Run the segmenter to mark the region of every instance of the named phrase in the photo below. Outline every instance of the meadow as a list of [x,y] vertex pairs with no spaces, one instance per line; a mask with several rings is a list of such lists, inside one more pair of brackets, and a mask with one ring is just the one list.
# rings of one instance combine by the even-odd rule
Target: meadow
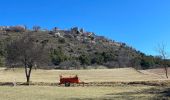
[[[32,70],[31,79],[32,82],[51,82],[56,83],[54,82],[59,82],[59,76],[62,75],[67,76],[78,75],[81,81],[88,82],[123,82],[142,81],[147,81],[162,80],[166,80],[165,76],[163,73],[163,69],[161,69],[162,73],[159,74],[145,70],[139,70],[139,71],[132,68],[119,68],[117,69],[99,69],[81,70],[43,70],[39,69],[35,70],[34,69]],[[13,69],[15,70],[10,69],[8,70],[4,69],[0,69],[0,82],[15,82],[13,81],[20,82],[26,82],[24,69],[20,68],[22,69]]]
[[145,86],[124,86],[106,87],[62,87],[44,86],[19,86],[15,87],[1,86],[0,89],[0,96],[1,100],[56,100],[75,99],[79,100],[84,99],[88,100],[86,99],[92,100],[90,99],[101,100],[105,99],[122,100],[129,100],[136,99],[136,100],[153,99],[163,97],[163,95],[155,93],[143,92],[144,91],[148,91],[151,89],[158,89],[161,87]]
[[[109,100],[148,100],[148,99],[152,100],[159,99],[157,100],[164,99],[170,99],[170,90],[169,85],[148,85],[144,84],[140,83],[142,84],[117,84],[108,86],[104,84],[104,85],[99,86],[95,85],[91,86],[73,86],[69,87],[59,86],[47,86],[35,85],[25,86],[21,85],[17,86],[0,86],[0,100],[62,100],[69,100],[67,99],[76,100],[83,100],[81,99],[90,100],[104,100],[102,99]],[[121,68],[117,69],[105,69],[77,70],[42,70],[38,69],[32,71],[31,79],[32,83],[37,82],[54,83],[58,83],[59,81],[59,75],[63,75],[67,76],[72,75],[78,75],[81,81],[88,83],[93,82],[91,83],[110,82],[121,82],[119,83],[124,82],[128,83],[133,82],[154,82],[156,83],[161,82],[165,83],[163,82],[169,83],[169,80],[164,77],[163,71],[162,69],[144,70],[136,70],[132,68]],[[1,68],[0,71],[0,81],[1,83],[6,82],[24,82],[26,81],[24,71],[24,69],[20,69],[8,70]]]

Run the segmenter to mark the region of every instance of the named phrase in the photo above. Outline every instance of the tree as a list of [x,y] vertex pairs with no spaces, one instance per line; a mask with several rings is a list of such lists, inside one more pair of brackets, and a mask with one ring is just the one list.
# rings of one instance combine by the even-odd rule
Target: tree
[[82,65],[90,65],[91,59],[90,61],[90,57],[86,54],[82,54],[79,58],[80,61]]
[[146,55],[142,57],[141,60],[140,64],[143,70],[144,69],[153,68],[155,64],[155,60],[153,56],[149,55],[151,56],[146,56]]
[[92,56],[92,58],[91,63],[94,64],[100,64],[100,65],[104,63],[104,58],[101,53],[97,52]]
[[102,55],[104,58],[105,63],[106,62],[110,61],[114,61],[115,60],[115,56],[113,52],[107,51],[109,52],[103,52]]
[[25,73],[28,86],[29,85],[31,72],[34,65],[36,64],[43,65],[41,64],[46,64],[48,61],[48,50],[46,48],[46,44],[44,44],[40,42],[40,43],[35,40],[37,39],[30,34],[32,33],[28,34],[30,33],[26,34],[25,34],[18,39],[15,40],[8,44],[6,49],[7,51],[7,55],[6,59],[8,63],[8,64],[23,65],[25,69]]
[[136,69],[140,69],[142,67],[139,65],[142,65],[142,62],[141,57],[137,56],[131,59],[130,60],[129,64],[131,64],[128,66],[134,67]]
[[62,62],[66,61],[68,57],[64,54],[63,50],[60,49],[62,48],[58,48],[58,50],[56,49],[51,50],[50,54],[51,58],[51,62],[55,65],[58,65]]
[[5,52],[5,45],[4,41],[0,41],[0,67],[4,65],[5,61],[4,62]]
[[158,44],[157,51],[162,59],[163,60],[163,64],[162,64],[164,67],[165,72],[166,76],[167,79],[168,77],[168,69],[166,63],[167,57],[168,59],[168,54],[166,50],[166,46],[165,43],[160,43],[162,44]]

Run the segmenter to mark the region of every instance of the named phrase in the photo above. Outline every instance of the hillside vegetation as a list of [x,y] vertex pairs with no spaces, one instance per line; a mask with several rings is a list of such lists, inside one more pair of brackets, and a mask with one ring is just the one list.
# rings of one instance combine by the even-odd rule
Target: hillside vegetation
[[[20,26],[15,26],[17,27],[10,27],[0,30],[0,66],[16,66],[18,67],[22,65],[16,64],[10,65],[8,64],[5,59],[7,54],[6,49],[6,45],[19,38],[26,34],[30,34],[36,39],[35,41],[39,43],[45,43],[49,49],[49,58],[50,62],[46,63],[46,67],[40,66],[38,67],[42,68],[51,69],[57,68],[55,69],[86,69],[90,68],[88,66],[91,68],[98,68],[98,65],[102,65],[108,68],[132,67],[139,69],[145,69],[150,68],[161,67],[162,63],[162,61],[160,57],[148,56],[141,52],[136,50],[132,47],[128,46],[124,43],[117,42],[113,40],[110,40],[102,36],[97,36],[95,33],[91,32],[87,32],[83,30],[85,29],[80,29],[76,27],[69,30],[62,30],[55,27],[53,30],[41,30],[38,26],[33,27],[33,30],[29,30]],[[166,65],[170,67],[170,63],[167,59]]]

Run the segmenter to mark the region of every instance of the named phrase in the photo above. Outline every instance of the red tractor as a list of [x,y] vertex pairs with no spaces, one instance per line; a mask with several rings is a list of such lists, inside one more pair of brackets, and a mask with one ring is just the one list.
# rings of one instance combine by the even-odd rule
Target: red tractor
[[78,84],[83,83],[83,87],[84,86],[84,82],[80,82],[80,81],[77,75],[68,77],[63,77],[61,74],[60,76],[60,81],[59,85],[64,84],[65,84],[66,87],[69,87],[71,83],[75,83]]

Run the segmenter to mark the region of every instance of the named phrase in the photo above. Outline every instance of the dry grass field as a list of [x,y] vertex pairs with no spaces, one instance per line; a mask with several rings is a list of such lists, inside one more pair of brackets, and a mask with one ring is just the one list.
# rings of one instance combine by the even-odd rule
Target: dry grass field
[[[123,86],[109,87],[62,87],[44,86],[24,86],[12,87],[2,86],[4,87],[0,87],[0,100],[64,100],[68,99],[75,100],[83,100],[81,99],[90,100],[104,100],[102,99],[109,100],[134,100],[132,99],[139,100],[144,100],[153,99],[153,100],[160,94],[154,94],[146,92],[143,92],[143,91],[155,88],[151,86],[127,86],[121,87]],[[160,98],[158,97],[157,97],[158,99]]]
[[[0,100],[62,100],[60,99],[65,100],[69,99],[74,100],[83,100],[81,99],[90,100],[104,100],[102,99],[111,100],[156,100],[162,100],[160,99],[166,100],[170,99],[170,90],[169,86],[153,86],[141,84],[125,85],[126,84],[118,85],[119,84],[112,86],[89,86],[81,87],[83,86],[73,87],[69,87],[47,86],[14,86],[16,87],[8,86],[0,86]],[[80,78],[80,80],[88,83],[89,82],[122,82],[149,81],[153,81],[157,82],[162,81],[168,81],[169,83],[169,80],[165,78],[162,69],[158,69],[142,70],[138,71],[132,68],[121,68],[119,69],[101,69],[93,70],[95,69],[87,70],[34,70],[32,71],[31,80],[33,82],[40,82],[55,83],[59,82],[59,75],[73,75],[77,74]],[[25,78],[24,69],[6,70],[2,68],[0,70],[0,82],[26,82]]]
[[[33,70],[31,76],[31,81],[34,82],[51,82],[56,83],[54,82],[59,82],[59,75],[77,75],[79,76],[81,81],[88,82],[124,82],[141,81],[145,81],[162,80],[166,80],[164,74],[160,74],[152,73],[152,72],[150,69],[149,71],[145,70],[138,71],[132,68],[122,68],[118,69],[100,69],[82,70]],[[0,82],[12,82],[16,81],[17,82],[24,82],[26,81],[25,76],[24,69],[20,69],[10,70],[0,69]]]

